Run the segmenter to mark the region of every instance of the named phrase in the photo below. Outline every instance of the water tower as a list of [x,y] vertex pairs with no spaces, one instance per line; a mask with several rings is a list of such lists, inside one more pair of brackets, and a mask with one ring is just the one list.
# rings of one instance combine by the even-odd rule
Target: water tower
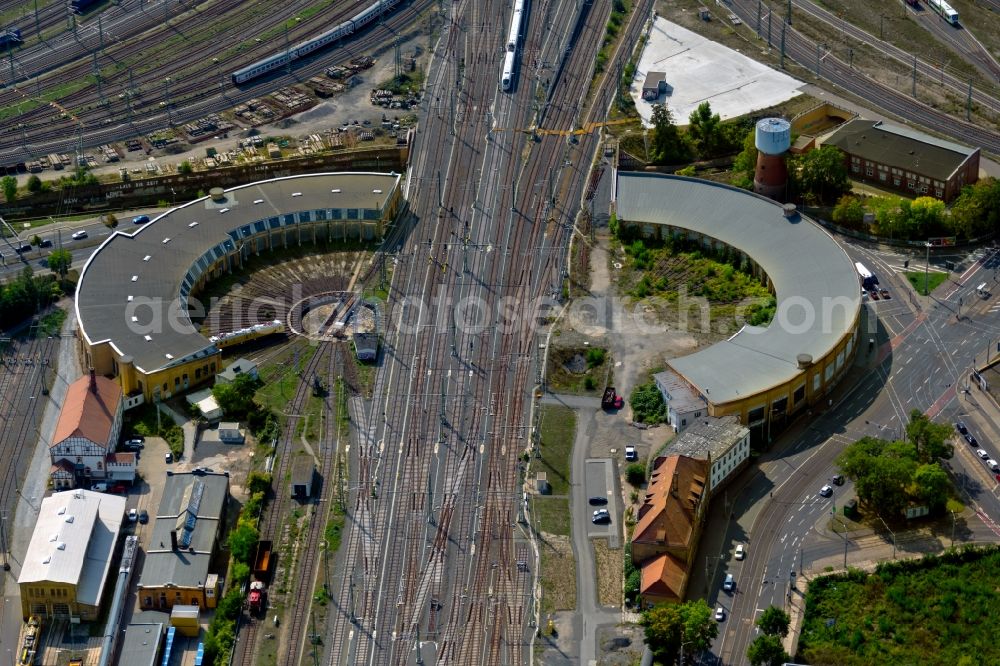
[[759,150],[754,177],[754,192],[775,199],[783,199],[787,182],[787,171],[785,161],[785,153],[789,150],[791,137],[790,123],[784,119],[768,118],[758,121],[755,130],[755,146]]

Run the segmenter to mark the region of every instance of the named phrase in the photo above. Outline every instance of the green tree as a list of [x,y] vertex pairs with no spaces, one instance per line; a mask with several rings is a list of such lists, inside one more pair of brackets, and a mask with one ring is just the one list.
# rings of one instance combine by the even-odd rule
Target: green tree
[[243,523],[237,525],[230,533],[228,539],[228,545],[233,556],[237,561],[249,563],[254,554],[255,548],[259,538],[257,530],[251,525]]
[[913,493],[916,499],[920,500],[933,512],[939,511],[945,507],[952,487],[951,481],[944,469],[937,463],[928,463],[919,466],[915,471],[913,477]]
[[212,390],[213,396],[224,413],[240,420],[245,419],[248,414],[256,409],[253,399],[256,390],[262,385],[261,381],[249,374],[244,373],[237,375],[230,383],[217,383]]
[[906,442],[888,442],[868,436],[850,445],[837,457],[836,464],[840,470],[855,481],[855,489],[860,501],[885,515],[899,515],[909,502],[908,490],[911,485],[914,473],[918,465],[914,447]]
[[721,120],[718,113],[713,114],[709,102],[704,101],[689,116],[688,134],[699,156],[705,158],[717,156],[724,145],[725,138],[723,133]]
[[688,654],[696,654],[707,649],[718,634],[718,625],[712,618],[712,611],[702,598],[680,604],[659,604],[643,612],[640,623],[644,628],[646,642],[658,662],[670,666],[677,664],[682,644]]
[[185,160],[178,165],[178,172],[185,175],[193,173],[193,167],[189,161]]
[[859,198],[845,193],[838,201],[832,212],[833,221],[842,226],[853,229],[862,229],[865,211],[864,205]]
[[28,177],[26,183],[26,187],[29,192],[33,193],[37,193],[41,191],[43,187],[41,179],[37,175],[33,174]]
[[945,206],[943,201],[929,196],[922,196],[915,199],[910,203],[909,214],[909,226],[913,229],[916,236],[921,237],[929,236],[942,229],[945,212]]
[[60,278],[65,278],[72,264],[72,255],[69,249],[60,248],[52,251],[49,255],[47,260],[47,264],[50,270],[60,276]]
[[744,135],[742,142],[742,150],[736,157],[733,163],[734,181],[735,186],[748,190],[753,189],[754,172],[755,172],[758,153],[755,143],[755,131],[752,129]]
[[752,666],[778,666],[790,660],[790,656],[784,650],[781,639],[777,636],[764,634],[756,637],[748,648],[747,656]]
[[690,146],[673,121],[671,113],[665,105],[658,104],[653,106],[652,121],[654,127],[653,132],[653,144],[651,157],[654,164],[675,164],[687,161],[690,157]]
[[906,427],[906,439],[915,447],[918,461],[926,463],[943,459],[950,459],[954,453],[954,447],[951,442],[952,428],[946,424],[933,423],[924,413],[917,409],[912,409],[909,416],[910,420]]
[[973,238],[992,233],[1000,233],[1000,180],[991,177],[980,180],[972,185],[964,187],[958,198],[952,204],[951,213],[946,220],[953,234],[969,238]]
[[629,484],[635,487],[639,487],[646,481],[645,466],[639,463],[632,463],[626,467],[626,478]]
[[756,624],[765,635],[771,635],[783,637],[787,636],[789,628],[790,620],[788,613],[782,609],[772,605],[763,611]]
[[40,246],[42,241],[41,237],[37,234],[36,234],[31,237],[30,242],[32,246],[38,247]]
[[13,176],[8,175],[0,178],[0,187],[3,191],[6,203],[13,203],[16,197],[17,189],[17,179]]
[[230,581],[234,587],[240,587],[245,582],[249,580],[250,570],[249,564],[242,562],[234,561],[229,574]]
[[665,402],[661,393],[654,382],[650,383],[638,386],[632,392],[630,399],[634,420],[641,423],[653,424],[666,422],[667,412]]
[[248,475],[246,485],[251,494],[260,493],[266,494],[270,491],[272,482],[272,475],[268,473],[256,471],[251,471]]
[[842,152],[834,146],[825,146],[804,154],[795,160],[797,174],[796,179],[801,193],[805,198],[824,203],[836,200],[851,188],[847,170]]
[[118,219],[113,213],[109,213],[103,216],[103,221],[105,225],[110,229],[115,229],[118,225]]

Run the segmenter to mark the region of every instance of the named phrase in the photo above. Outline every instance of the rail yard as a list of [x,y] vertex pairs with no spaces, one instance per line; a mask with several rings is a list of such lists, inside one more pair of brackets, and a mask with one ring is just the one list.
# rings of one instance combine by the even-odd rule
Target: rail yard
[[[635,663],[644,649],[638,616],[661,601],[705,600],[712,630],[685,641],[701,663],[745,664],[764,604],[788,608],[792,630],[781,646],[791,660],[806,613],[805,579],[841,551],[825,523],[858,487],[838,472],[836,454],[856,438],[903,428],[910,401],[931,419],[949,419],[977,454],[957,450],[947,470],[966,504],[947,503],[954,545],[957,514],[975,522],[962,539],[993,542],[1000,511],[1000,476],[989,437],[1000,434],[1000,406],[968,407],[961,401],[998,361],[962,349],[994,345],[999,314],[989,288],[997,281],[996,233],[905,242],[874,234],[882,218],[863,214],[864,233],[826,220],[833,205],[769,182],[813,150],[842,150],[845,173],[863,203],[889,195],[889,168],[849,151],[870,134],[922,147],[896,151],[895,192],[944,210],[1000,177],[1000,72],[994,39],[1000,2],[896,0],[890,12],[851,17],[854,0],[697,3],[656,0],[0,0],[0,157],[3,266],[20,288],[48,268],[59,277],[31,299],[0,282],[0,323],[15,310],[33,313],[0,335],[0,455],[0,540],[5,564],[0,641],[24,644],[19,664],[32,664],[38,644],[60,664],[120,663],[369,666]],[[606,292],[637,308],[650,302],[616,281],[651,249],[681,241],[731,262],[708,277],[730,280],[738,264],[778,300],[763,257],[748,256],[745,225],[723,243],[679,219],[680,199],[646,199],[657,182],[691,191],[698,173],[735,190],[737,165],[754,148],[748,196],[768,198],[769,225],[823,223],[814,231],[858,268],[838,284],[861,311],[832,360],[799,353],[784,387],[728,402],[688,376],[673,354],[618,350],[603,383],[560,394],[547,381],[550,348],[562,337],[587,338],[572,320],[577,298]],[[723,121],[752,131],[724,155],[667,157],[661,117],[644,127],[629,94],[669,105],[682,52],[637,71],[657,21],[677,22],[809,84],[814,107],[792,100]],[[692,470],[715,462],[668,450],[688,425],[678,410],[688,392],[691,422],[724,416],[759,455],[724,496]],[[535,496],[552,493],[540,464],[542,403],[576,411],[564,484],[567,515],[542,516]],[[673,500],[692,516],[683,558],[671,550],[653,584],[629,543],[654,511],[669,511]],[[542,549],[553,520],[570,535],[576,608],[552,607]],[[112,621],[99,616],[107,570],[115,573],[125,537],[144,551],[136,572],[120,570]],[[906,22],[960,64],[918,53],[885,30],[885,21]],[[663,429],[638,417],[637,394],[648,389],[663,401]],[[602,366],[617,342],[587,340],[575,364]],[[919,262],[926,290],[931,270],[948,274],[932,296],[908,273]],[[47,516],[37,496],[91,507]],[[40,195],[54,207],[97,219],[52,221]],[[773,321],[724,339],[731,345],[780,322],[781,302]],[[791,145],[794,122],[825,128]],[[838,535],[845,569],[858,537]],[[619,170],[675,172],[630,182]],[[935,347],[935,357],[919,357],[914,331]],[[75,637],[80,621],[105,642]],[[67,336],[47,329],[68,312]],[[676,546],[666,524],[655,547]],[[693,113],[682,137],[704,131]],[[710,367],[701,376],[725,381],[724,368]],[[605,542],[579,526],[603,525]],[[599,464],[606,490],[591,491]],[[640,571],[634,600],[623,591]],[[777,460],[803,473],[774,472]]]

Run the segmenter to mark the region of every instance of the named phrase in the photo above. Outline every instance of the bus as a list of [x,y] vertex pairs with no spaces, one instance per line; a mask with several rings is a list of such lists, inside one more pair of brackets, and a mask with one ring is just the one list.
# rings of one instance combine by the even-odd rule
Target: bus
[[856,262],[855,265],[862,287],[867,291],[875,290],[879,282],[877,276],[870,271],[860,262]]

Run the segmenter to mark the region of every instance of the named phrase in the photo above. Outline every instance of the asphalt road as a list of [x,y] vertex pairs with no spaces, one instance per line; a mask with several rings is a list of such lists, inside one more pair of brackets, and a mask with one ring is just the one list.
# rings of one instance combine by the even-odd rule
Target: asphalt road
[[[912,298],[896,273],[903,261],[902,255],[883,254],[859,245],[847,245],[848,253],[874,271],[894,296],[891,300],[870,302],[864,307],[878,318],[874,335],[877,347],[870,354],[862,344],[855,369],[837,390],[832,407],[802,418],[774,445],[757,470],[748,471],[726,494],[733,500],[732,516],[719,515],[709,529],[725,531],[726,537],[717,552],[705,552],[708,602],[725,606],[730,613],[711,652],[726,664],[746,664],[745,651],[755,635],[755,615],[772,604],[784,607],[789,601],[789,587],[795,576],[843,550],[849,562],[859,552],[859,544],[833,535],[826,528],[835,508],[838,515],[852,490],[850,483],[834,489],[833,498],[819,498],[818,491],[836,472],[832,461],[846,445],[866,435],[898,438],[912,408],[922,410],[937,421],[951,422],[962,416],[987,429],[991,418],[970,415],[969,399],[962,398],[971,362],[1000,324],[1000,309],[974,295],[976,285],[992,277],[1000,262],[998,254],[980,252],[958,267],[961,272],[929,299]],[[962,528],[959,537],[992,541],[999,534],[994,522],[1000,518],[1000,502],[980,460],[970,453],[968,446],[958,444],[951,464],[982,518]],[[736,574],[740,591],[731,597],[718,593],[726,571]],[[741,564],[732,561],[731,550],[736,542],[749,542],[748,556]],[[888,527],[879,537],[888,545],[896,541]],[[958,319],[959,299],[963,302],[962,318]]]

